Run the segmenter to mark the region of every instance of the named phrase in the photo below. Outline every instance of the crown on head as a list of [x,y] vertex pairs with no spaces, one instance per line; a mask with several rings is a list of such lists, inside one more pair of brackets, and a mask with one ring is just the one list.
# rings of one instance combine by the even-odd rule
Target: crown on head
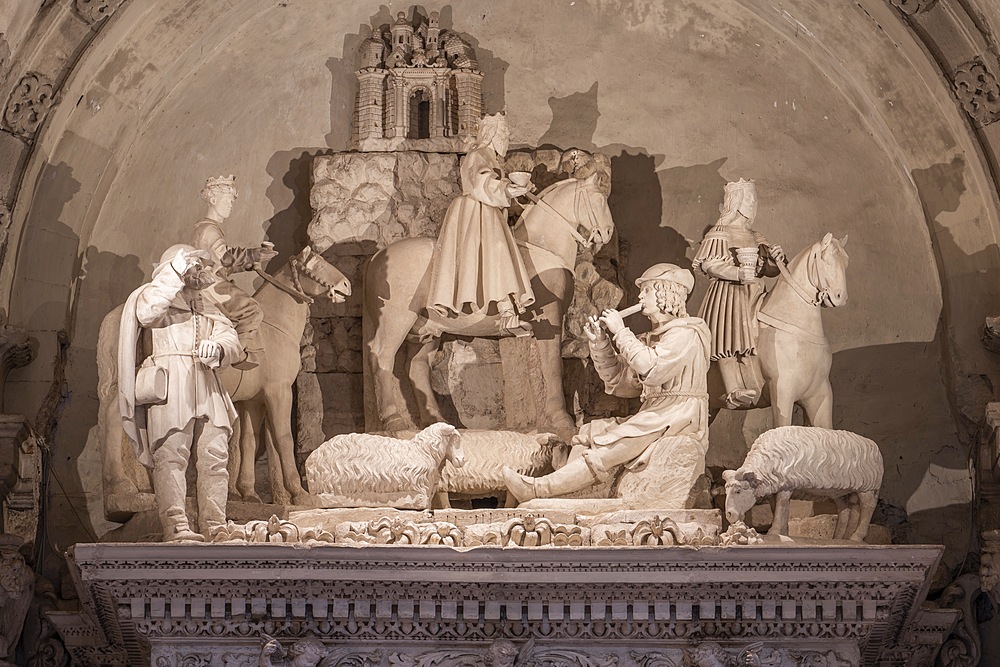
[[225,176],[211,177],[206,180],[205,188],[214,188],[227,186],[235,188],[235,175]]
[[212,177],[207,179],[204,187],[201,192],[202,200],[209,201],[211,197],[226,193],[232,194],[235,198],[237,191],[235,184],[235,175]]

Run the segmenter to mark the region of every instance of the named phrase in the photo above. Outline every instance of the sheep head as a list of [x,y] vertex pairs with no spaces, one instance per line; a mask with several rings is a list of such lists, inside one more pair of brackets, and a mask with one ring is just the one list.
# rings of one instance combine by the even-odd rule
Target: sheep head
[[725,481],[726,495],[726,517],[731,524],[741,520],[747,511],[756,504],[757,498],[756,491],[760,483],[754,472],[743,468],[735,471],[729,470],[723,472],[723,477]]
[[435,459],[443,466],[446,460],[456,467],[463,467],[465,460],[461,444],[461,436],[458,430],[452,425],[442,422],[438,422],[427,427],[421,431],[414,437],[414,441],[420,442],[434,454]]

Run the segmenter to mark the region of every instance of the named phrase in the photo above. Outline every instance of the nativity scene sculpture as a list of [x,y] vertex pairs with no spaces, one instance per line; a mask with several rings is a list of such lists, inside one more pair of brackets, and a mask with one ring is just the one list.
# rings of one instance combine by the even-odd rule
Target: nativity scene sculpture
[[[589,369],[608,394],[641,403],[631,416],[574,419],[567,410],[562,357],[566,314],[575,298],[576,266],[612,240],[615,228],[608,202],[611,182],[610,159],[578,149],[506,158],[511,138],[505,113],[480,117],[482,102],[475,52],[459,34],[440,28],[438,16],[400,15],[384,34],[379,27],[360,45],[361,92],[378,83],[384,98],[359,96],[358,131],[368,150],[396,150],[385,140],[461,139],[467,152],[458,163],[460,193],[450,201],[435,239],[412,227],[411,236],[385,245],[363,265],[362,358],[378,418],[367,433],[339,434],[312,451],[300,476],[292,427],[293,388],[302,365],[300,345],[315,297],[343,303],[352,286],[338,269],[307,247],[271,277],[260,266],[275,254],[269,242],[250,249],[228,246],[223,229],[237,195],[233,176],[210,178],[201,193],[210,210],[195,227],[194,242],[210,276],[202,290],[239,337],[234,348],[210,360],[230,367],[211,372],[232,408],[229,430],[227,500],[259,503],[254,468],[260,452],[267,450],[273,503],[351,518],[355,508],[429,512],[450,511],[452,498],[466,504],[490,495],[512,515],[496,514],[504,529],[484,524],[464,536],[451,517],[441,522],[454,544],[507,543],[503,531],[517,524],[525,535],[544,523],[569,544],[583,544],[581,526],[559,526],[543,513],[548,510],[584,516],[627,511],[634,519],[625,532],[673,524],[676,543],[703,544],[720,539],[721,513],[669,515],[708,506],[708,492],[695,493],[705,473],[710,418],[719,408],[742,409],[771,405],[776,426],[790,424],[793,403],[801,403],[812,426],[832,428],[831,350],[823,332],[821,309],[846,303],[847,251],[830,233],[792,259],[753,229],[758,206],[755,182],[740,180],[726,185],[720,217],[705,238],[689,270],[668,262],[651,265],[636,281],[639,304],[621,311],[582,300]],[[447,423],[432,382],[431,361],[445,336],[465,338],[522,338],[538,364],[524,370],[542,382],[509,391],[531,392],[538,402],[535,429],[463,431]],[[121,338],[137,354],[132,363],[108,364],[120,353],[119,332],[132,325],[119,308],[105,318],[98,343],[105,484],[112,498],[134,498],[150,486],[135,474],[123,430],[117,394],[131,383],[132,369],[157,350],[139,339]],[[697,274],[712,281],[698,316],[688,315],[687,304]],[[266,282],[250,297],[229,279],[236,271],[255,271]],[[637,337],[623,319],[640,311],[650,320],[652,332]],[[109,502],[109,518],[127,518],[130,503]],[[411,518],[391,513],[378,519],[403,531]],[[438,157],[441,173],[453,174],[454,156]],[[837,532],[855,538],[866,517]],[[612,544],[646,544],[616,532]],[[852,478],[840,485],[860,494],[863,487]],[[452,117],[450,103],[476,117]],[[404,347],[407,369],[396,368]],[[152,485],[158,494],[167,487],[162,479]],[[409,415],[408,398],[413,397],[417,415]],[[774,530],[787,531],[780,513]],[[740,482],[755,488],[745,469]],[[730,512],[732,522],[742,517],[741,507]],[[762,279],[777,278],[769,293]],[[172,530],[191,537],[179,522]],[[545,186],[536,196],[532,179]],[[351,158],[365,164],[364,152]]]
[[373,256],[365,275],[364,327],[379,416],[385,430],[400,430],[408,427],[397,398],[396,353],[406,343],[408,347],[408,377],[416,396],[421,426],[444,420],[431,385],[429,358],[438,348],[442,334],[476,337],[493,337],[531,332],[538,346],[541,374],[545,381],[545,426],[557,432],[575,433],[575,422],[567,411],[562,386],[562,342],[563,318],[574,294],[574,269],[581,244],[596,249],[609,242],[615,228],[607,202],[611,177],[600,161],[582,151],[572,150],[573,170],[570,177],[547,188],[537,197],[538,203],[529,203],[513,228],[508,230],[504,208],[512,198],[529,192],[526,182],[516,186],[503,171],[497,158],[504,153],[509,139],[503,117],[485,121],[479,136],[479,147],[462,161],[462,193],[450,208],[439,240],[415,237],[393,243]]

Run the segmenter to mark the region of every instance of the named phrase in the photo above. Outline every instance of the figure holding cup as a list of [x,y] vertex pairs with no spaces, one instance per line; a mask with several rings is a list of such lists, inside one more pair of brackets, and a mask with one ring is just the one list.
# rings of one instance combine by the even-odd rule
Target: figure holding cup
[[479,313],[498,316],[500,333],[527,335],[531,327],[518,316],[534,302],[530,275],[519,252],[507,221],[507,208],[511,201],[531,191],[530,174],[524,172],[504,173],[503,164],[510,138],[506,116],[498,114],[482,118],[475,148],[462,159],[460,167],[462,194],[454,199],[447,211],[436,243],[428,307],[445,317],[453,317],[463,313]]
[[754,181],[741,180],[726,184],[720,218],[704,238],[692,265],[693,270],[708,277],[711,282],[699,312],[712,331],[712,347],[711,360],[718,363],[726,391],[725,400],[728,408],[751,407],[760,399],[761,381],[755,367],[757,327],[755,321],[756,306],[765,292],[759,278],[779,275],[778,262],[787,262],[781,247],[770,243],[752,227],[757,214],[758,203]]

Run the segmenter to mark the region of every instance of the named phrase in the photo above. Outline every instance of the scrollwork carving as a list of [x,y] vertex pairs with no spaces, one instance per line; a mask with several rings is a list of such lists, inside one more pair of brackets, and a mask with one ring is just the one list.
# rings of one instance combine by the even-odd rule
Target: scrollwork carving
[[112,16],[124,2],[124,0],[75,0],[74,5],[77,12],[84,20],[90,24],[94,24]]
[[17,134],[27,138],[32,137],[42,123],[55,102],[54,84],[46,77],[36,73],[30,73],[24,76],[12,92],[5,111],[4,119],[9,128]]
[[1000,83],[995,72],[991,71],[984,61],[978,58],[964,64],[958,68],[953,77],[953,88],[956,95],[963,108],[976,123],[985,126],[1000,119]]

